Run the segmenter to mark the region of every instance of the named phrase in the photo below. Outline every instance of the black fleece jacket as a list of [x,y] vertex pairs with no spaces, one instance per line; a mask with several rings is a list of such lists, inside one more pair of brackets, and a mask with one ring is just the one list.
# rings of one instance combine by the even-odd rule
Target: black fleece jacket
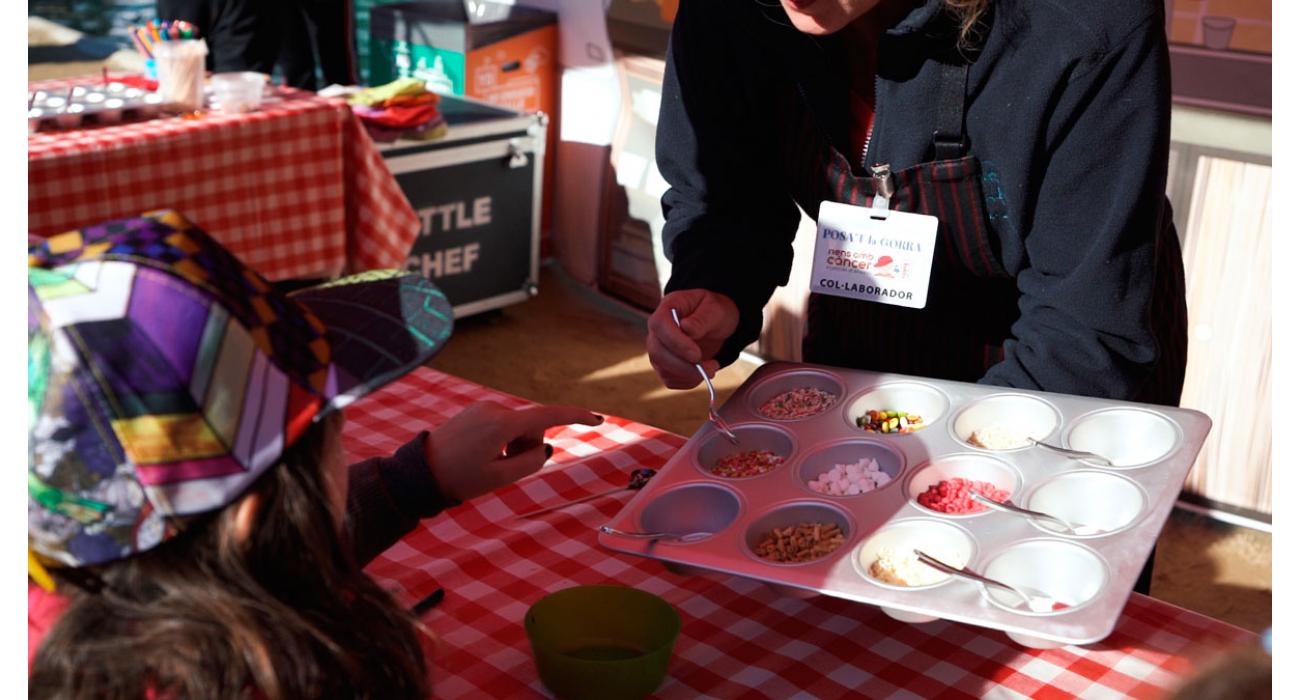
[[[968,74],[966,123],[971,153],[982,161],[989,222],[1003,268],[1015,277],[1019,315],[1003,345],[1006,356],[979,381],[990,384],[1121,399],[1132,398],[1152,370],[1159,353],[1150,322],[1156,233],[1167,224],[1165,186],[1169,147],[1170,85],[1162,4],[1156,0],[992,0],[982,44]],[[718,357],[725,365],[760,334],[762,306],[789,277],[798,212],[777,169],[779,144],[794,135],[776,133],[773,100],[795,81],[814,106],[813,120],[847,152],[849,70],[839,36],[815,38],[796,31],[776,4],[750,0],[683,0],[672,32],[657,137],[657,165],[670,187],[662,199],[666,220],[663,237],[674,270],[665,291],[704,287],[730,296],[741,310],[741,324]],[[931,160],[940,56],[953,47],[943,0],[927,0],[886,33],[878,47],[877,114],[867,160],[900,169]]]

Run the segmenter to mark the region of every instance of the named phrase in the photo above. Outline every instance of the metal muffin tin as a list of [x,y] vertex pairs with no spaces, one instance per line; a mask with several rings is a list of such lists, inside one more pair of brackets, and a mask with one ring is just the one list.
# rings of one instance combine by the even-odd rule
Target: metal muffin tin
[[[1191,410],[792,363],[770,363],[758,369],[719,411],[741,439],[740,447],[730,445],[710,423],[706,423],[609,525],[624,531],[715,533],[692,543],[638,540],[601,532],[599,542],[609,549],[661,560],[677,571],[706,570],[759,579],[795,595],[823,594],[880,606],[890,615],[909,622],[943,619],[1003,630],[1022,645],[1045,647],[1096,642],[1110,635],[1209,430],[1210,418]],[[881,583],[867,574],[875,551],[881,545],[947,549],[950,554],[968,554],[968,567],[992,577],[1033,586],[1071,605],[1060,612],[1036,613],[1015,609],[1010,595],[954,576],[929,586],[906,587]],[[912,499],[936,476],[961,476],[1000,483],[1015,504],[1109,529],[1098,536],[1066,535],[1036,521],[997,511],[950,516],[929,510]],[[846,542],[828,556],[808,563],[780,564],[761,559],[752,549],[767,529],[808,521],[838,522]],[[1036,439],[1107,456],[1117,467],[1093,466],[1034,446],[996,452],[966,444],[969,432],[990,422],[1011,422],[1035,434]],[[805,484],[835,463],[850,461],[858,456],[872,456],[894,478],[874,491],[854,496],[823,495]],[[764,418],[757,409],[776,393],[808,386],[835,390],[836,402],[820,415],[795,421]],[[732,480],[712,475],[707,469],[720,454],[766,448],[787,456],[779,467],[759,476]],[[868,408],[920,412],[927,426],[907,435],[871,433],[855,426],[854,419]]]
[[71,129],[90,123],[108,125],[157,116],[164,105],[162,98],[156,93],[119,83],[111,82],[72,86],[59,90],[39,90],[29,93],[29,133],[50,129]]

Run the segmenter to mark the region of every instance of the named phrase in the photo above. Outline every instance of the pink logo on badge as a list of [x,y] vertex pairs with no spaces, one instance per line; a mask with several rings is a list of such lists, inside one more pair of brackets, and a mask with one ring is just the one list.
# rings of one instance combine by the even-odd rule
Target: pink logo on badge
[[894,260],[891,256],[885,255],[879,258],[872,267],[871,272],[872,276],[878,278],[894,278],[898,277],[902,274],[903,270]]

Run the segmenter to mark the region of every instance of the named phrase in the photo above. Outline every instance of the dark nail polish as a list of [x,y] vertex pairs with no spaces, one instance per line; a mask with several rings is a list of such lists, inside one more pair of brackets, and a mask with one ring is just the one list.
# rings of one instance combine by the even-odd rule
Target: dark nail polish
[[598,425],[605,421],[605,416],[595,413],[591,413],[596,419]]
[[554,452],[553,446],[549,444],[545,444],[545,453],[548,460],[552,456]]

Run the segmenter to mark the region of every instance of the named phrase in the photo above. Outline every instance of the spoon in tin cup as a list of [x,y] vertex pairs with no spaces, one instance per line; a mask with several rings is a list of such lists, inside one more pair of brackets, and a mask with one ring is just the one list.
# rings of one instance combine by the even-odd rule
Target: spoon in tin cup
[[652,477],[656,474],[656,470],[647,468],[632,470],[629,476],[629,482],[627,486],[608,490],[566,501],[530,511],[517,515],[516,519],[529,517],[549,512],[575,504],[618,493],[624,490],[639,490],[645,486]]
[[992,509],[1024,516],[1029,518],[1049,521],[1060,528],[1063,533],[1079,536],[1089,536],[1104,533],[1102,529],[1087,525],[1075,525],[1061,518],[1039,511],[1019,507],[1007,502],[1000,502],[979,493],[974,492],[970,494],[971,499]]
[[1050,612],[1071,607],[1058,601],[1041,591],[1025,586],[1016,586],[983,576],[966,567],[953,567],[917,549],[913,549],[914,553],[922,563],[945,573],[1003,589],[1019,597],[1023,602],[1023,607],[1034,613]]
[[[703,379],[709,394],[709,419],[724,435],[733,445],[740,445],[737,437],[722,418],[716,409],[716,394],[713,384],[701,364],[696,363],[695,367]],[[681,323],[678,312],[675,308],[670,308],[671,315],[678,328],[681,329]]]
[[672,533],[668,532],[642,532],[624,531],[605,525],[599,528],[600,532],[611,535],[636,539],[646,539],[654,541],[662,541],[670,543],[676,543],[689,544],[700,541],[715,534],[711,532]]
[[1071,449],[1043,442],[1031,437],[1024,438],[1031,444],[1072,458],[1087,463],[1096,463],[1102,466],[1114,468],[1112,461],[1100,455],[1091,452]]

